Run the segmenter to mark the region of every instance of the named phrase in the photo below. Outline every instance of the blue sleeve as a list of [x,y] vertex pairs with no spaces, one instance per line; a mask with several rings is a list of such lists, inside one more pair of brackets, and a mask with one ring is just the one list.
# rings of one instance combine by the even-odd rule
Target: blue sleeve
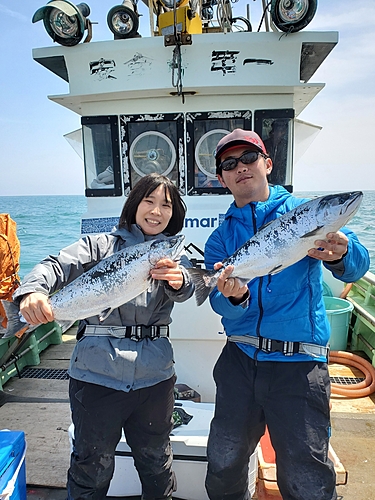
[[[224,297],[215,286],[209,297],[212,309],[219,315],[229,319],[234,319],[239,318],[245,314],[247,307],[243,307],[240,305],[233,305],[228,298]],[[207,269],[213,269],[215,263],[220,262],[229,257],[226,252],[224,242],[219,231],[215,230],[208,239],[205,246],[205,265]]]
[[370,263],[370,259],[368,251],[359,241],[356,235],[352,231],[347,228],[342,228],[340,231],[344,233],[349,238],[348,246],[348,250],[346,254],[339,262],[332,264],[328,262],[324,262],[324,266],[332,273],[334,277],[344,282],[349,283],[355,282],[363,276],[369,269]]

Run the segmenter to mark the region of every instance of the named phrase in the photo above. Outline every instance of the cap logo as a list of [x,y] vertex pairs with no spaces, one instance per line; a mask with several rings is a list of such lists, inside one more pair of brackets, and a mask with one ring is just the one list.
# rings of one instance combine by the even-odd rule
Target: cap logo
[[260,147],[262,147],[260,141],[259,142],[256,138],[249,136],[244,136],[244,139],[251,143],[258,145]]

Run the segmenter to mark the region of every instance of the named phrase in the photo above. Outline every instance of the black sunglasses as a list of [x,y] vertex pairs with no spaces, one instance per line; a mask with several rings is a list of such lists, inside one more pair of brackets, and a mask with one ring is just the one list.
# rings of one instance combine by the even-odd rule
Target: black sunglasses
[[265,154],[255,151],[246,151],[238,158],[228,158],[222,161],[218,168],[225,171],[230,171],[236,168],[239,162],[247,165],[256,162],[260,154],[264,159],[269,158]]

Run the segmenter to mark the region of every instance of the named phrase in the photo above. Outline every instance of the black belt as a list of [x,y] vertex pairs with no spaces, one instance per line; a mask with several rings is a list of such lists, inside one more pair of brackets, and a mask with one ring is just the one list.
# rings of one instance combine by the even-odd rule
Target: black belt
[[83,334],[83,336],[112,336],[118,338],[129,338],[135,341],[139,341],[145,338],[149,338],[154,339],[162,337],[169,337],[169,325],[163,326],[146,326],[142,325],[121,327],[112,327],[91,325],[87,325]]
[[228,336],[229,341],[248,344],[266,353],[279,352],[283,353],[286,356],[291,356],[298,353],[308,355],[313,357],[328,356],[329,348],[328,346],[322,346],[314,344],[302,342],[296,342],[282,341],[260,337],[254,337],[247,335],[239,335],[235,336]]

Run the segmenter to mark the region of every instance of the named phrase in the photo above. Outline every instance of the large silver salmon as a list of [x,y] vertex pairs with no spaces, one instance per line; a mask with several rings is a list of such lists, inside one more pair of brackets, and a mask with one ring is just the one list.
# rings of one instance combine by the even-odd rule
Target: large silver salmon
[[[354,215],[359,207],[364,193],[357,191],[323,196],[304,203],[264,226],[231,256],[223,261],[224,266],[233,265],[234,269],[230,277],[237,277],[244,285],[256,277],[275,274],[297,262],[306,256],[309,249],[314,248],[314,241],[318,239],[325,239],[328,232],[336,232],[348,222]],[[187,269],[195,285],[196,303],[201,305],[216,285],[222,269],[216,271],[191,268]]]
[[[128,247],[104,259],[88,271],[54,294],[49,299],[55,319],[58,323],[70,324],[77,320],[88,318],[98,315],[101,322],[108,317],[112,310],[131,300],[148,289],[150,282],[150,271],[160,259],[165,258],[176,260],[183,250],[184,236],[180,235],[163,240],[157,239]],[[37,327],[29,326],[20,317],[18,305],[8,301],[2,301],[8,320],[8,324],[3,338],[11,337],[22,330],[29,331]]]

